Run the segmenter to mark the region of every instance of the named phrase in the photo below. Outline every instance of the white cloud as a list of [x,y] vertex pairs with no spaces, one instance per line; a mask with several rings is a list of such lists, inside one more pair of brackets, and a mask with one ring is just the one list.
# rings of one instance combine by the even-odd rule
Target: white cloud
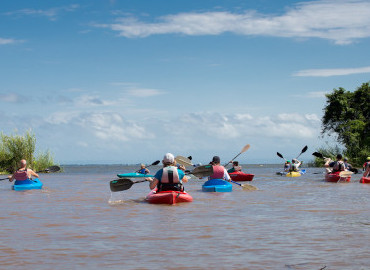
[[134,17],[118,18],[115,23],[95,25],[97,27],[111,28],[111,30],[119,32],[119,35],[129,38],[136,37],[146,37],[151,35],[166,34],[181,34],[193,36],[198,35],[219,35],[228,32],[240,35],[287,37],[296,38],[320,38],[332,40],[337,44],[348,44],[357,39],[370,37],[370,5],[369,1],[361,0],[324,0],[318,1],[301,2],[287,9],[286,13],[281,15],[261,14],[254,10],[248,10],[243,13],[219,12],[191,13],[182,13],[174,15],[169,15],[158,18],[155,22],[143,22]]
[[[15,93],[1,94],[0,92],[0,101],[11,103],[22,103],[26,102],[26,97],[20,95]],[[29,101],[28,97],[27,100],[28,101]]]
[[4,13],[4,15],[13,16],[41,16],[46,17],[53,21],[56,20],[57,16],[62,12],[72,12],[79,8],[79,4],[74,4],[67,6],[57,7],[46,9],[31,9],[33,8],[22,9],[14,11]]
[[354,68],[348,68],[328,69],[311,69],[299,71],[293,74],[293,76],[310,77],[324,77],[337,76],[341,76],[357,74],[370,73],[370,66],[366,67]]
[[0,45],[5,45],[17,43],[22,41],[18,40],[12,39],[0,38]]
[[131,90],[127,90],[127,93],[132,96],[139,97],[148,97],[160,95],[165,93],[164,92],[156,89],[129,89]]

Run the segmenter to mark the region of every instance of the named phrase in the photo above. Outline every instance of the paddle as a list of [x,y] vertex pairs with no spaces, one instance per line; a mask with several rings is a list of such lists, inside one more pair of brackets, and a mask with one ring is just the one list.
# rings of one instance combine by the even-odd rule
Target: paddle
[[[50,172],[56,172],[60,170],[60,167],[58,166],[53,166],[49,167],[46,169],[38,171],[35,173]],[[8,178],[9,177],[0,179],[0,181],[10,179]]]
[[112,192],[124,191],[125,190],[130,189],[132,185],[138,183],[145,182],[148,180],[133,181],[129,179],[123,178],[119,178],[121,179],[118,179],[110,181],[110,188]]
[[250,148],[250,144],[246,144],[248,145],[245,145],[242,149],[239,154],[238,154],[230,161],[224,165],[224,167],[226,166],[233,161],[240,155],[246,151]]
[[277,155],[281,158],[285,160],[286,160],[283,156],[283,155],[278,152],[277,151]]
[[[117,179],[110,181],[110,188],[112,192],[123,191],[131,188],[132,185],[137,183],[146,182],[147,180],[132,181],[132,180],[125,178],[119,178],[121,179]],[[205,166],[200,166],[189,172],[189,173],[194,175],[198,177],[204,177],[212,175],[213,171],[213,169],[212,165],[203,165]]]
[[[156,161],[151,164],[145,167],[147,168],[151,166],[157,165],[161,162],[158,160]],[[139,170],[135,171],[138,173],[141,171]]]
[[188,158],[181,156],[176,156],[175,158],[176,162],[180,164],[180,165],[187,166],[193,166],[193,165],[190,158],[188,156]]
[[299,156],[303,154],[303,153],[307,151],[308,147],[307,144],[302,150],[300,154],[296,157],[297,160]]
[[338,184],[341,180],[342,182],[342,179],[345,179],[353,174],[353,172],[349,171],[341,171],[339,174],[340,177],[337,182]]
[[242,190],[258,190],[258,188],[252,185],[248,184],[241,184],[232,180],[230,180],[230,182],[240,186],[244,189]]

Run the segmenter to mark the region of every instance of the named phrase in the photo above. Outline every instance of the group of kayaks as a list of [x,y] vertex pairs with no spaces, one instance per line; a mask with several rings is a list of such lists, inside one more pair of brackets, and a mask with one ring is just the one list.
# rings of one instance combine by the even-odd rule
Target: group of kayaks
[[[155,204],[169,204],[171,205],[184,202],[192,202],[193,200],[192,196],[189,193],[180,191],[162,191],[158,192],[157,189],[153,189],[148,194],[145,199],[148,203]],[[229,182],[222,179],[212,179],[205,182],[202,186],[202,191],[207,192],[232,192],[232,184]],[[232,181],[252,181],[255,174],[248,174],[241,172],[234,172],[230,174]],[[134,173],[124,173],[122,174],[117,174],[118,177],[123,178],[140,178],[153,177],[155,176],[146,174]]]

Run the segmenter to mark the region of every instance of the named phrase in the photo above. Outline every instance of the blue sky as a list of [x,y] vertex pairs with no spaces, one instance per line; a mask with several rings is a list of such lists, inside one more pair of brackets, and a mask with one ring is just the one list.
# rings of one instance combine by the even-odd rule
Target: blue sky
[[21,134],[30,129],[36,134],[38,151],[51,150],[56,161],[62,164],[80,163],[151,163],[167,152],[185,156],[192,155],[195,162],[208,162],[213,155],[219,155],[225,161],[231,159],[248,143],[252,147],[238,159],[243,163],[278,163],[277,150],[289,159],[299,154],[304,145],[310,148],[301,158],[310,161],[312,152],[326,143],[335,144],[335,139],[320,139],[322,110],[325,104],[325,94],[339,87],[352,91],[370,79],[370,1],[280,1],[194,0],[92,1],[17,1],[2,1],[0,13],[0,130],[6,134]]

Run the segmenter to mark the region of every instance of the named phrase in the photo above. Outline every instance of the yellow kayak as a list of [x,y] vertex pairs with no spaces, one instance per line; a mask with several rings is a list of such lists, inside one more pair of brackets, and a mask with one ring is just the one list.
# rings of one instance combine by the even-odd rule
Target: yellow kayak
[[288,173],[285,175],[288,177],[298,177],[302,175],[300,174],[302,173],[293,171]]

